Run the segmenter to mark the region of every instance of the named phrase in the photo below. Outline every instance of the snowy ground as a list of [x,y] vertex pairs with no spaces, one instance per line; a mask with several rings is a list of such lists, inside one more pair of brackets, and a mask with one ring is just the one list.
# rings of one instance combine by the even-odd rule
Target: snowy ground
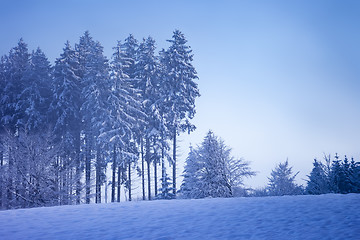
[[0,239],[6,240],[25,239],[154,239],[160,240],[171,239],[321,239],[360,239],[360,194],[336,195],[331,194],[318,196],[296,196],[249,198],[216,199],[131,202],[92,205],[68,206],[0,211]]

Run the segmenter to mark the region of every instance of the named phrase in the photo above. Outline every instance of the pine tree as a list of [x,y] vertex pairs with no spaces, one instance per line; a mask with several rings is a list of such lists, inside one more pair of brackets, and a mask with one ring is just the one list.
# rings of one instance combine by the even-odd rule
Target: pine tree
[[[77,53],[78,51],[80,71],[80,77],[82,85],[82,91],[81,96],[83,97],[81,109],[80,111],[84,125],[85,147],[85,173],[86,203],[90,203],[91,185],[91,162],[94,157],[93,152],[97,150],[98,140],[98,136],[103,132],[104,122],[109,116],[107,108],[108,102],[111,95],[111,83],[109,79],[108,71],[109,69],[107,60],[103,54],[103,48],[99,42],[95,42],[90,35],[88,31],[80,38],[80,42],[76,46]],[[96,175],[102,175],[103,168],[98,166],[104,166],[102,155],[97,155],[96,162],[97,170]],[[100,189],[101,182],[96,182],[96,189]],[[97,194],[97,199],[99,199]]]
[[171,186],[172,185],[171,180],[171,179],[166,172],[166,170],[167,169],[163,168],[164,173],[162,174],[161,183],[161,187],[159,191],[159,194],[156,195],[156,199],[174,199],[175,197],[175,196],[172,191],[173,190]]
[[7,56],[5,55],[0,57],[0,63],[0,107],[0,135],[4,134],[5,129],[3,128],[5,127],[3,122],[2,120],[6,110],[5,104],[7,97],[5,89],[7,82],[7,75],[6,77],[7,71]]
[[360,193],[360,164],[359,162],[355,162],[353,158],[352,159],[350,163],[350,176],[351,188],[351,192],[356,193]]
[[[128,166],[129,169],[133,163],[137,160],[133,157],[129,157],[125,159],[117,159],[121,156],[133,156],[134,154],[133,146],[135,139],[135,133],[141,121],[144,117],[141,107],[137,92],[133,85],[133,79],[130,79],[126,73],[128,66],[128,60],[123,51],[121,42],[119,41],[116,47],[115,46],[111,64],[111,71],[110,78],[112,91],[108,99],[108,115],[103,132],[99,135],[103,142],[110,142],[114,145],[113,164],[112,199],[113,202],[115,199],[115,180],[114,182],[116,172],[115,169],[118,168],[118,174],[122,174],[122,166]],[[119,192],[120,183],[118,180],[118,194]],[[129,180],[131,176],[128,174]],[[130,190],[128,194],[132,194]]]
[[[80,141],[81,127],[81,121],[80,108],[82,104],[81,91],[81,84],[79,74],[79,65],[77,53],[75,51],[71,46],[69,42],[66,42],[63,52],[57,60],[56,60],[53,74],[54,78],[53,85],[53,102],[51,103],[50,114],[50,119],[54,126],[54,133],[56,137],[56,142],[61,145],[62,158],[64,159],[69,168],[66,170],[71,171],[72,166],[75,166],[75,178],[68,179],[72,182],[69,184],[69,197],[72,198],[72,185],[75,185],[76,204],[80,204],[80,196],[82,187],[81,180]],[[71,176],[72,172],[68,172]]]
[[[140,93],[143,104],[142,108],[146,115],[145,123],[142,127],[143,136],[139,138],[145,138],[145,142],[148,142],[145,155],[148,166],[148,176],[150,175],[150,164],[154,163],[154,179],[155,197],[157,194],[157,165],[166,153],[168,148],[167,139],[168,131],[166,127],[165,116],[166,113],[165,108],[165,91],[164,86],[162,83],[160,67],[158,59],[155,55],[155,41],[150,37],[143,39],[143,42],[139,45],[138,52],[138,60],[136,66],[136,77],[138,81],[136,86]],[[150,185],[150,178],[148,177],[148,187]]]
[[163,83],[166,90],[166,95],[165,100],[168,113],[166,116],[169,128],[172,133],[173,147],[173,157],[172,161],[173,169],[173,191],[176,195],[176,136],[182,131],[188,131],[188,134],[195,129],[195,126],[190,123],[190,119],[194,118],[195,110],[195,99],[200,96],[197,85],[194,80],[198,79],[196,71],[192,64],[193,56],[191,48],[187,45],[186,46],[187,41],[184,36],[179,30],[175,30],[173,34],[172,39],[167,41],[171,43],[169,49],[161,51],[161,60],[163,67],[163,72],[165,81]]
[[122,58],[126,64],[126,68],[124,68],[124,74],[125,74],[131,79],[135,79],[136,77],[137,67],[136,67],[138,48],[138,42],[131,33],[129,36],[125,39],[123,44],[121,44],[121,50],[123,54]]
[[344,176],[341,165],[341,160],[340,160],[338,155],[336,154],[334,158],[336,159],[332,162],[331,167],[329,174],[330,187],[332,192],[335,193],[339,193],[341,192],[340,188],[340,184],[341,186],[344,179]]
[[292,167],[289,167],[288,163],[288,159],[283,163],[279,163],[274,170],[272,170],[270,179],[269,180],[268,188],[270,195],[277,196],[290,195],[294,195],[301,194],[302,190],[300,186],[298,186],[295,182],[295,178],[298,173],[297,173],[293,175],[292,171]]
[[22,114],[22,118],[18,120],[18,124],[27,131],[36,131],[43,130],[48,123],[48,118],[47,118],[52,95],[51,86],[52,85],[51,68],[50,64],[44,53],[38,48],[37,50],[32,52],[30,59],[30,63],[24,74],[22,89],[20,93],[18,103],[17,102],[18,111]]
[[322,194],[329,193],[330,191],[330,187],[329,185],[328,178],[325,171],[325,166],[320,162],[315,159],[313,164],[314,166],[309,176],[308,175],[309,180],[307,182],[306,192],[310,194]]
[[229,197],[233,196],[233,188],[242,184],[243,178],[255,175],[255,173],[249,169],[249,163],[243,161],[243,159],[239,159],[235,160],[231,155],[231,149],[226,146],[222,140],[217,137],[210,131],[209,131],[201,145],[198,149],[191,150],[186,161],[186,166],[184,172],[184,180],[180,191],[184,197],[191,198],[216,197]]
[[201,176],[201,172],[204,166],[203,162],[199,161],[200,157],[197,149],[194,149],[194,148],[190,146],[190,150],[188,155],[184,169],[183,176],[184,177],[180,190],[182,196],[186,198],[203,198],[206,196],[202,187],[200,176]]
[[4,67],[5,71],[4,75],[5,81],[4,85],[3,94],[1,97],[2,112],[1,121],[4,126],[12,132],[15,132],[18,128],[18,124],[23,118],[24,113],[19,111],[19,97],[25,86],[24,80],[25,72],[29,69],[30,61],[30,55],[28,51],[27,44],[21,39],[20,39],[17,46],[10,50],[9,56],[5,58]]
[[350,165],[351,164],[348,160],[347,156],[345,155],[344,159],[342,163],[342,167],[344,176],[344,180],[342,186],[340,187],[343,194],[344,193],[348,193],[352,192],[352,180],[351,182],[352,169]]
[[333,193],[340,193],[344,194],[352,192],[354,179],[353,176],[353,169],[346,156],[345,154],[344,160],[341,160],[339,156],[336,153],[335,158],[336,159],[332,162],[329,176],[330,184]]
[[[25,86],[24,80],[26,71],[29,69],[30,61],[30,55],[28,51],[27,45],[21,38],[16,47],[12,48],[7,56],[4,56],[2,60],[2,71],[3,86],[1,98],[1,111],[0,120],[2,129],[8,129],[10,137],[16,134],[19,130],[19,124],[24,117],[24,113],[20,111],[19,102],[19,97]],[[20,178],[17,174],[17,171],[13,156],[15,152],[15,148],[11,148],[8,141],[4,141],[5,143],[4,149],[7,149],[7,161],[8,161],[6,169],[7,177],[4,184],[6,185],[6,201],[3,201],[7,208],[11,208],[18,197],[16,194],[17,189]]]
[[[3,125],[1,121],[3,114],[3,105],[1,104],[0,105],[0,209],[5,209],[5,200],[4,198],[6,189],[5,186],[5,179],[4,154],[5,150],[4,148],[5,144],[4,139],[5,130]],[[5,62],[6,56],[2,56],[0,59],[0,96],[4,96],[5,94],[4,90],[6,81],[5,74]],[[0,97],[0,104],[3,98],[1,97]]]

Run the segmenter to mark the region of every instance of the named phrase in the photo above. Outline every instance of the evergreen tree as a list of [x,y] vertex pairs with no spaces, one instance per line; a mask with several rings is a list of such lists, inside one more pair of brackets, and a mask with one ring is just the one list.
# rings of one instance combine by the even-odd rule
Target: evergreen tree
[[[85,171],[86,203],[90,203],[91,185],[91,163],[94,158],[93,152],[97,149],[99,143],[98,140],[98,136],[103,132],[104,122],[109,117],[107,107],[109,99],[111,95],[111,83],[109,79],[108,71],[109,69],[107,60],[103,54],[103,48],[99,42],[95,42],[90,35],[88,31],[80,38],[80,42],[75,46],[79,56],[80,76],[82,87],[82,104],[80,111],[84,125],[85,147]],[[97,155],[96,162],[97,170],[96,175],[102,175],[104,165],[102,155]],[[100,189],[101,182],[96,182],[96,190]],[[97,200],[100,198],[97,194]]]
[[313,164],[314,166],[309,176],[308,175],[309,180],[307,182],[306,192],[310,194],[322,194],[329,193],[330,189],[329,185],[328,178],[325,171],[325,166],[320,162],[315,159]]
[[161,187],[159,191],[159,194],[156,195],[156,199],[174,199],[175,197],[175,196],[172,191],[172,186],[171,188],[172,183],[170,178],[166,172],[166,170],[167,169],[163,168],[164,173],[162,174],[161,183]]
[[[138,52],[138,60],[136,66],[136,76],[138,81],[136,86],[140,93],[143,104],[142,108],[146,115],[145,123],[142,127],[143,136],[139,138],[145,138],[145,142],[148,142],[145,155],[148,166],[148,176],[150,175],[150,165],[152,161],[154,165],[154,174],[155,196],[157,195],[157,165],[166,153],[166,149],[168,149],[167,138],[168,133],[166,127],[165,116],[166,112],[164,108],[165,104],[164,100],[165,92],[161,77],[161,73],[158,59],[155,55],[155,41],[150,37],[143,39],[143,42],[139,45]],[[148,187],[150,185],[150,178],[148,177]]]
[[37,50],[32,52],[29,65],[24,74],[22,87],[17,105],[18,109],[22,116],[22,118],[18,120],[18,124],[27,131],[36,131],[43,130],[48,123],[48,118],[47,118],[52,95],[51,86],[52,85],[51,68],[50,64],[44,53],[38,48]]
[[201,171],[202,170],[204,166],[203,162],[199,161],[200,157],[197,149],[194,149],[194,148],[190,146],[190,150],[184,167],[183,177],[184,177],[181,187],[180,191],[182,195],[186,198],[204,198],[205,194],[203,190],[200,177]]
[[345,157],[343,161],[342,161],[336,153],[335,158],[336,159],[332,162],[329,176],[330,184],[332,191],[332,192],[345,194],[346,193],[352,192],[352,187],[354,179],[353,178],[353,170],[351,167],[351,162],[350,164],[345,154]]
[[274,196],[293,195],[301,194],[302,192],[302,188],[295,183],[295,178],[298,173],[297,173],[293,175],[292,171],[292,167],[289,167],[288,163],[288,159],[283,163],[279,163],[279,164],[271,173],[271,177],[269,178],[269,182],[268,186],[269,194]]
[[5,55],[0,58],[0,101],[0,135],[4,133],[5,129],[4,130],[4,125],[2,120],[6,110],[5,104],[7,97],[5,89],[7,82],[6,74],[7,60],[7,56]]
[[[5,185],[4,178],[5,173],[4,164],[4,135],[3,137],[4,133],[5,130],[1,122],[1,118],[3,109],[2,105],[0,104],[0,209],[4,209],[5,208],[4,203],[4,199],[3,197],[6,189],[4,185]],[[4,95],[3,89],[4,91],[5,85],[5,56],[0,57],[0,97]],[[0,99],[0,103],[1,103],[1,97]]]
[[341,160],[340,160],[338,155],[336,153],[335,158],[336,159],[332,162],[329,174],[330,187],[332,192],[335,193],[340,193],[340,186],[344,180],[344,176],[341,165]]
[[356,193],[360,193],[360,164],[359,162],[355,162],[353,158],[352,159],[350,165],[350,176],[351,188],[351,192]]
[[200,96],[197,84],[193,81],[198,78],[196,71],[192,64],[193,56],[191,48],[187,45],[186,46],[187,41],[184,36],[179,30],[175,30],[173,34],[172,39],[167,41],[171,43],[169,49],[161,51],[161,60],[163,67],[163,72],[165,81],[163,83],[166,90],[166,96],[165,100],[168,113],[166,116],[169,129],[172,133],[173,147],[173,157],[172,161],[173,169],[173,187],[174,195],[176,192],[176,136],[182,131],[188,131],[189,133],[195,129],[195,126],[190,123],[190,119],[194,118],[195,110],[195,99]]
[[201,145],[198,149],[190,151],[189,157],[187,159],[184,174],[184,180],[180,192],[182,192],[185,197],[191,198],[214,197],[229,197],[233,196],[233,188],[242,184],[243,178],[255,175],[256,174],[249,169],[249,163],[245,162],[241,159],[235,160],[231,155],[231,149],[226,146],[222,140],[217,138],[210,130]]
[[5,62],[3,64],[3,69],[5,69],[3,76],[5,80],[3,91],[3,95],[1,97],[2,112],[1,119],[2,125],[13,132],[15,132],[18,128],[18,124],[24,116],[24,113],[19,111],[19,97],[25,86],[24,77],[26,72],[29,68],[30,62],[30,55],[28,51],[27,44],[21,39],[20,39],[17,46],[10,50],[9,56],[5,58]]
[[[108,117],[106,122],[106,126],[100,136],[102,140],[110,142],[114,145],[113,164],[112,199],[113,202],[115,199],[115,180],[114,182],[116,172],[115,169],[118,168],[119,179],[122,172],[122,166],[128,166],[129,169],[136,160],[134,156],[134,148],[135,133],[137,130],[139,123],[145,117],[141,109],[141,104],[139,100],[137,92],[133,85],[133,81],[126,73],[128,66],[128,60],[123,51],[121,42],[119,41],[116,47],[115,46],[111,64],[111,88],[112,90],[108,100]],[[121,156],[131,156],[124,159],[117,159]],[[130,177],[131,170],[129,172],[128,177]],[[118,185],[118,193],[119,189],[120,185]],[[130,185],[128,189],[132,189]],[[132,194],[130,190],[128,194]]]
[[124,74],[125,74],[131,79],[135,79],[136,77],[136,67],[138,48],[139,46],[137,41],[132,34],[128,34],[130,35],[125,39],[123,44],[121,44],[121,50],[123,54],[122,58],[126,64],[126,68],[124,68]]
[[[61,156],[66,162],[69,168],[67,170],[71,171],[71,167],[75,165],[75,178],[70,179],[71,183],[69,183],[69,195],[72,196],[72,186],[74,181],[75,188],[76,202],[79,205],[82,185],[81,184],[80,138],[81,130],[81,121],[80,108],[82,104],[81,101],[81,84],[79,74],[79,65],[77,53],[72,48],[69,42],[66,42],[63,52],[57,60],[56,60],[53,74],[54,78],[53,85],[53,102],[51,103],[50,118],[54,125],[54,133],[56,137],[56,142],[61,145]],[[69,174],[73,175],[70,171]]]
[[[3,86],[1,98],[1,116],[0,114],[1,129],[9,132],[9,138],[19,132],[19,124],[24,117],[25,113],[20,111],[19,98],[23,90],[26,85],[24,81],[26,72],[29,68],[30,62],[30,55],[28,51],[27,45],[21,38],[16,47],[11,49],[8,56],[4,56],[2,60],[2,72]],[[6,208],[11,208],[19,197],[16,193],[20,176],[16,174],[17,171],[13,156],[16,148],[11,148],[8,140],[4,140],[5,145],[4,148],[8,150],[7,155],[7,165],[6,167],[7,177],[4,184],[6,185],[6,200],[3,201]]]

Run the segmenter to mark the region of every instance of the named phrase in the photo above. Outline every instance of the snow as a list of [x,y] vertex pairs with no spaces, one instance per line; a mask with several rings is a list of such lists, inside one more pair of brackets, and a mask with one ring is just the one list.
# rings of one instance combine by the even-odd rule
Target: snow
[[317,196],[288,196],[278,197],[211,199],[189,200],[166,200],[101,204],[70,206],[49,207],[0,211],[0,239],[6,240],[27,239],[156,239],[160,240],[173,239],[328,239],[359,239],[360,233],[360,194],[352,194],[344,195],[329,194]]

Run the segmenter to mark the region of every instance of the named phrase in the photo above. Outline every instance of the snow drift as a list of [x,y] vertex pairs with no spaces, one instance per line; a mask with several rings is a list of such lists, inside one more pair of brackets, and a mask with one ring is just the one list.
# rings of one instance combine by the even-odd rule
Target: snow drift
[[70,206],[48,207],[28,209],[9,210],[0,212],[0,238],[5,240],[28,239],[156,239],[261,239],[357,239],[360,235],[360,194],[337,195],[333,194],[316,196],[289,196],[277,197],[212,199],[190,200],[171,200],[132,202]]

